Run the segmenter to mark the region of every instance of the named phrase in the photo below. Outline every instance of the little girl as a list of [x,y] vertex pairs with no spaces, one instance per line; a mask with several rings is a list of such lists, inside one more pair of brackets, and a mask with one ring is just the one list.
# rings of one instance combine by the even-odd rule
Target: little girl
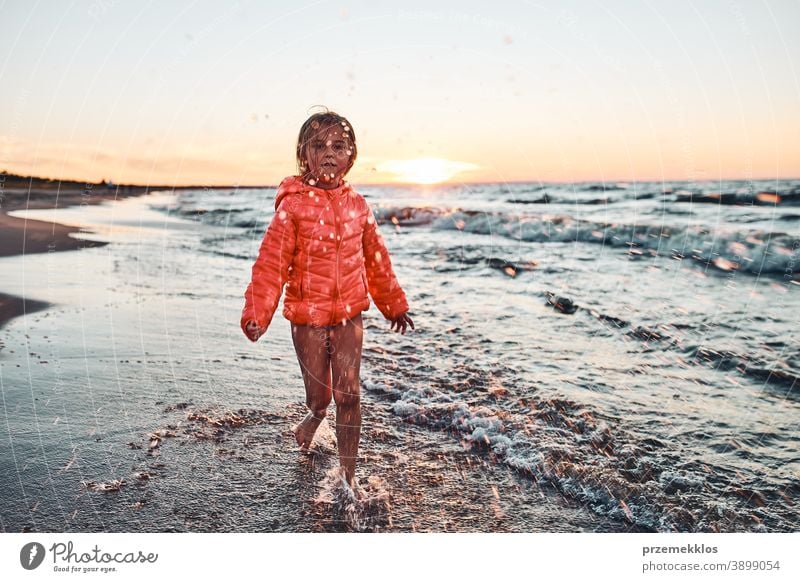
[[296,148],[299,175],[286,177],[278,187],[275,203],[276,212],[263,239],[245,295],[240,327],[253,343],[266,332],[276,309],[284,286],[288,282],[282,315],[292,323],[292,337],[304,381],[309,412],[295,430],[295,437],[302,450],[306,452],[333,396],[336,404],[336,432],[341,466],[351,487],[355,485],[355,468],[361,425],[359,376],[363,335],[361,312],[369,308],[369,294],[384,317],[392,322],[391,329],[405,333],[408,325],[414,330],[405,295],[394,274],[389,255],[371,209],[363,197],[352,189],[343,178],[353,166],[357,155],[355,134],[350,123],[335,112],[313,114],[301,127]]

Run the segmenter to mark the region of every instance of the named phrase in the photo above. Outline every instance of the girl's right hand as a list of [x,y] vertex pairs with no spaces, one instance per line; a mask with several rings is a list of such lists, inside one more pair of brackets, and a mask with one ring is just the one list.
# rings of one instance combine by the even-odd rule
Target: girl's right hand
[[267,330],[266,328],[259,327],[257,323],[253,320],[248,320],[245,325],[244,330],[245,334],[252,342],[256,342]]

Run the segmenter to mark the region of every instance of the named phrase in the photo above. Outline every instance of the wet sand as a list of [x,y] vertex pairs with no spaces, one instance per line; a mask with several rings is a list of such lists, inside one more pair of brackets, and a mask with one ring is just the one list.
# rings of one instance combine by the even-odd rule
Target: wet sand
[[8,321],[14,317],[28,313],[42,310],[47,308],[49,304],[46,302],[32,300],[10,295],[4,293],[0,293],[0,329]]
[[[38,188],[3,188],[0,198],[0,257],[74,250],[85,248],[103,246],[108,243],[99,241],[83,240],[69,236],[74,233],[85,232],[81,227],[70,226],[52,222],[26,219],[9,216],[8,212],[18,210],[65,208],[69,206],[99,204],[103,202],[147,193],[151,188],[139,186],[124,187],[116,189],[101,188],[97,185],[90,188],[69,188],[55,189],[46,187]],[[0,288],[0,328],[12,318],[31,312],[45,309],[48,304],[44,302],[34,301],[2,293]]]
[[68,236],[72,233],[81,232],[80,228],[56,223],[34,220],[30,220],[9,216],[4,213],[0,215],[0,257],[18,255],[73,250],[91,246],[101,246],[106,243],[78,239]]

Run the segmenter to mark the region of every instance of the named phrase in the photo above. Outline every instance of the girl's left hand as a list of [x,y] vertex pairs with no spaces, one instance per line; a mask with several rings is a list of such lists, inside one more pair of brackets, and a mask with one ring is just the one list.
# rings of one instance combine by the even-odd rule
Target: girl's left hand
[[414,324],[410,317],[406,313],[393,320],[389,330],[395,331],[395,325],[396,327],[396,331],[400,332],[404,335],[409,324],[414,331],[415,328]]

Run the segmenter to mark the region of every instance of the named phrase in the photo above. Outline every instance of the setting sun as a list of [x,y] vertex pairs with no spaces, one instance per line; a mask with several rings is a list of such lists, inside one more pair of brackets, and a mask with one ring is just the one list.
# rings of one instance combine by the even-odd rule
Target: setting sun
[[389,160],[378,165],[379,171],[395,174],[398,182],[422,184],[433,184],[445,181],[457,174],[465,171],[478,169],[480,167],[473,164],[436,158],[421,158],[409,160]]

